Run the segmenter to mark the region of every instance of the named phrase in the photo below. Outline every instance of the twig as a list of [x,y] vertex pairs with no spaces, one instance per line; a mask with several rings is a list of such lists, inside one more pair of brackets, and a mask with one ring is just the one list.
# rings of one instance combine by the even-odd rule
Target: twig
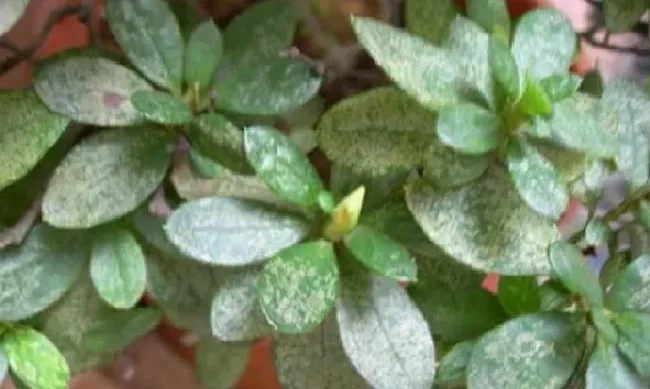
[[613,44],[609,44],[606,39],[604,42],[596,40],[594,34],[589,30],[585,32],[579,33],[579,35],[584,41],[597,48],[601,48],[619,52],[624,53],[631,54],[639,56],[650,56],[650,49],[646,49],[634,47],[625,47]]
[[40,214],[43,195],[40,195],[32,204],[28,210],[23,215],[14,226],[6,228],[0,232],[0,250],[5,248],[8,246],[21,243]]

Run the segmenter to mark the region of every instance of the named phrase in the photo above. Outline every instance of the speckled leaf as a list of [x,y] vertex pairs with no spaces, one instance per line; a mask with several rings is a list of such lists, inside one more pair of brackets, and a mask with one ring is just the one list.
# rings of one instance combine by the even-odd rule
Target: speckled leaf
[[584,347],[580,338],[576,317],[568,313],[541,313],[519,317],[508,322],[482,337],[474,348],[468,370],[468,387],[487,389],[519,389],[524,388],[561,389],[571,376]]
[[492,157],[489,155],[474,155],[464,154],[442,143],[436,136],[435,138],[430,140],[429,147],[424,151],[423,170],[423,177],[433,185],[442,188],[461,186],[479,177],[485,172],[492,162]]
[[39,224],[31,229],[24,243],[19,246],[13,246],[0,252],[0,320],[7,322],[23,320],[43,310],[51,305],[63,295],[77,279],[88,258],[88,248],[80,239],[80,234],[70,233],[54,229],[44,224]]
[[344,350],[357,371],[376,389],[398,388],[419,389],[429,389],[433,385],[435,369],[435,349],[429,328],[417,306],[410,300],[407,294],[397,282],[386,278],[375,276],[367,277],[363,273],[343,279],[342,297],[337,307],[337,316]]
[[106,16],[112,33],[118,43],[125,54],[138,70],[155,83],[170,90],[179,91],[183,78],[183,64],[185,52],[184,41],[175,15],[165,0],[109,0],[106,9]]
[[638,373],[646,378],[650,378],[650,318],[646,313],[628,312],[618,313],[615,317],[614,324],[620,335],[618,343],[619,350],[636,366]]
[[506,96],[506,102],[515,102],[519,100],[522,91],[522,87],[518,69],[509,47],[499,40],[492,38],[489,42],[489,61],[491,73],[497,84],[497,88],[503,88]]
[[650,255],[643,255],[635,260],[625,268],[615,281],[607,293],[605,301],[607,307],[616,311],[641,311],[650,312]]
[[548,244],[559,237],[557,229],[550,220],[536,213],[525,204],[502,168],[496,166],[489,168],[485,175],[466,186],[454,189],[439,189],[429,186],[422,180],[415,181],[406,187],[406,199],[410,210],[429,238],[455,259],[472,267],[485,271],[491,271],[506,275],[528,275],[547,274],[550,269],[546,249]]
[[362,225],[359,225],[344,237],[343,241],[347,249],[349,249],[353,256],[367,267],[381,275],[401,281],[417,281],[417,266],[410,257],[408,251],[402,246],[394,241],[387,235]]
[[530,144],[526,143],[524,139],[512,139],[508,146],[506,161],[508,170],[516,188],[524,201],[535,211],[554,220],[558,220],[568,206],[569,200],[568,191],[552,164]]
[[225,266],[240,266],[262,261],[274,255],[281,250],[302,240],[309,231],[309,226],[304,220],[293,214],[284,212],[255,202],[229,198],[209,197],[185,203],[178,208],[167,221],[165,228],[167,234],[172,243],[186,255],[198,261]]
[[472,352],[476,342],[475,340],[461,342],[454,345],[451,350],[447,352],[444,356],[438,363],[436,378],[437,383],[445,386],[457,382],[464,382],[467,367],[469,363]]
[[196,345],[196,353],[195,364],[196,374],[199,381],[204,387],[211,389],[226,389],[234,387],[245,370],[248,363],[252,345],[249,343],[227,343],[214,339],[205,338],[200,340]]
[[265,316],[271,325],[280,332],[293,333],[302,333],[311,331],[323,322],[335,303],[338,296],[339,282],[339,272],[333,247],[331,243],[320,240],[290,247],[282,251],[275,256],[266,264],[258,282],[259,303]]
[[560,73],[542,79],[539,83],[542,88],[551,101],[556,102],[572,96],[578,91],[583,80],[578,75],[571,73]]
[[366,209],[371,209],[380,205],[400,191],[407,179],[410,172],[392,172],[388,174],[377,176],[373,176],[371,173],[359,171],[356,166],[339,164],[334,163],[331,168],[329,188],[331,192],[336,198],[340,199],[351,193],[356,189],[362,186],[365,188],[365,192],[363,207]]
[[467,13],[470,18],[483,28],[492,34],[504,35],[507,39],[510,34],[510,18],[505,0],[469,0],[467,3]]
[[499,278],[498,291],[498,298],[505,310],[511,317],[515,317],[531,313],[539,312],[541,308],[541,297],[538,289],[538,285],[536,277],[519,277],[503,276]]
[[200,91],[211,85],[223,53],[223,44],[221,32],[211,19],[202,23],[194,29],[189,39],[187,47],[187,52],[185,56],[185,81],[191,87]]
[[35,77],[34,84],[35,91],[42,100],[52,111],[66,116],[80,123],[103,126],[119,126],[136,124],[142,121],[130,100],[131,93],[140,90],[151,90],[150,85],[133,71],[105,58],[77,56],[71,56],[53,60],[47,63],[40,68]]
[[278,334],[275,344],[273,355],[279,381],[285,389],[302,389],[306,388],[319,389],[367,389],[371,388],[355,369],[344,352],[337,323],[332,314],[320,327],[307,334]]
[[302,59],[292,58],[277,58],[268,60],[261,64],[257,64],[242,68],[218,84],[217,92],[220,108],[239,113],[261,115],[274,115],[288,112],[305,103],[315,96],[321,86],[322,78],[310,64]]
[[2,344],[13,373],[25,384],[32,389],[67,389],[70,377],[70,370],[64,357],[50,340],[42,334],[33,329],[26,327],[18,327],[3,335]]
[[530,137],[527,137],[527,141],[531,145],[551,163],[562,181],[566,184],[570,184],[582,176],[588,168],[589,164],[592,160],[583,152],[575,150],[567,149],[554,143],[550,140]]
[[85,139],[72,150],[54,172],[45,195],[42,208],[44,220],[51,225],[61,228],[87,228],[114,220],[132,211],[147,199],[164,178],[170,159],[170,140],[164,132],[157,128],[146,128],[122,128],[103,131]]
[[647,0],[604,0],[603,11],[605,24],[608,30],[613,33],[617,33],[630,31],[632,27],[636,24],[650,7],[650,2]]
[[4,34],[12,28],[15,23],[19,20],[26,8],[29,3],[29,0],[4,0],[0,5],[0,35]]
[[244,132],[244,147],[249,162],[253,167],[260,178],[280,197],[304,207],[310,207],[317,203],[319,194],[324,190],[323,185],[314,167],[310,163],[305,154],[285,135],[271,127],[255,126],[246,128]]
[[551,264],[553,276],[559,279],[568,290],[583,295],[589,303],[600,306],[603,306],[603,294],[597,278],[593,273],[590,268],[586,258],[578,248],[572,244],[558,241],[549,246],[549,257]]
[[647,387],[629,364],[619,352],[615,345],[610,344],[603,339],[599,339],[596,347],[590,358],[586,373],[586,389],[608,389],[613,388],[642,389]]
[[89,329],[82,339],[82,346],[87,349],[99,353],[110,353],[122,351],[130,345],[154,329],[159,323],[162,317],[162,312],[157,307],[143,307],[117,312]]
[[405,7],[405,15],[406,25],[409,31],[426,39],[437,45],[441,43],[447,32],[449,27],[458,13],[455,4],[450,0],[431,1],[427,0],[407,0]]
[[262,313],[258,300],[257,287],[260,272],[258,268],[254,268],[230,277],[219,290],[212,301],[211,314],[211,320],[212,334],[220,340],[229,342],[250,341],[261,338],[271,333],[271,329]]
[[577,42],[576,35],[570,22],[560,11],[553,8],[543,8],[525,14],[517,23],[512,44],[512,51],[522,75],[528,73],[535,80],[541,80],[554,74],[566,72],[571,65]]
[[225,167],[236,172],[246,174],[251,174],[254,172],[246,158],[244,147],[244,133],[224,116],[219,114],[207,113],[196,116],[189,127],[188,135],[189,140],[193,147],[203,155],[217,161]]
[[517,104],[517,108],[519,111],[532,117],[539,115],[549,115],[553,109],[552,101],[540,83],[531,78],[529,74],[524,76],[524,89],[521,98]]
[[601,219],[593,218],[587,224],[585,228],[584,238],[586,243],[591,245],[595,245],[608,244],[612,236],[612,232],[605,222]]
[[446,106],[440,110],[437,123],[437,132],[439,137],[442,142],[464,153],[474,155],[481,155],[499,146],[503,139],[503,134],[501,130],[501,122],[499,118],[489,111],[479,106],[469,103]]
[[507,319],[507,315],[496,297],[481,287],[485,275],[455,261],[444,253],[440,252],[429,256],[418,256],[419,281],[408,285],[409,294],[419,307],[429,325],[432,334],[446,341],[457,341],[474,338],[502,323]]
[[137,112],[145,119],[149,121],[165,125],[183,125],[189,123],[192,119],[192,113],[188,105],[182,100],[166,92],[154,91],[136,91],[130,98],[132,104]]
[[111,306],[118,309],[128,309],[133,307],[141,297],[146,287],[146,265],[144,255],[134,236],[129,231],[117,226],[112,225],[101,228],[94,233],[90,265],[90,274],[94,285],[101,297]]
[[0,190],[30,172],[64,133],[69,123],[69,118],[50,112],[32,91],[5,90],[0,92],[0,116],[3,120],[0,124],[0,164],[2,168],[0,172]]
[[317,129],[317,133],[319,145],[328,158],[336,163],[354,166],[355,170],[374,175],[383,175],[395,171],[407,170],[419,164],[423,155],[426,155],[427,145],[435,139],[436,118],[434,114],[426,110],[404,92],[394,87],[380,87],[343,100],[332,107],[320,119]]

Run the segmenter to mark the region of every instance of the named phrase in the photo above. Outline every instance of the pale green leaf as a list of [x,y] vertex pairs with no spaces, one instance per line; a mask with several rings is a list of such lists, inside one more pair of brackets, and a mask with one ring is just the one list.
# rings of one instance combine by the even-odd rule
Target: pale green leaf
[[592,160],[583,152],[575,150],[567,149],[558,145],[547,139],[543,139],[531,137],[527,137],[527,141],[531,145],[547,160],[551,163],[562,181],[566,184],[571,184],[577,179],[583,176],[589,165]]
[[618,339],[618,332],[616,328],[612,322],[611,318],[614,314],[599,306],[595,306],[591,308],[591,320],[595,326],[598,331],[599,335],[605,340],[611,343],[616,344]]
[[46,222],[56,227],[73,229],[90,227],[114,220],[132,211],[146,200],[154,191],[165,175],[171,155],[170,139],[159,128],[124,128],[105,130],[85,139],[76,146],[56,169],[51,179],[43,201],[43,217]]
[[585,243],[592,245],[608,244],[613,234],[606,222],[601,219],[593,218],[587,224],[585,228]]
[[449,27],[458,13],[455,5],[452,0],[441,0],[437,1],[423,0],[407,0],[405,6],[405,19],[408,30],[412,33],[427,39],[435,44],[440,44],[445,36]]
[[598,306],[603,306],[603,294],[597,278],[592,271],[585,257],[577,247],[570,243],[560,241],[552,243],[549,247],[549,257],[551,264],[553,276],[559,279],[566,288],[571,291],[583,295],[589,303]]
[[3,167],[0,171],[0,190],[18,180],[30,172],[64,133],[69,123],[69,119],[61,115],[50,112],[32,91],[5,90],[0,92],[0,116],[3,120],[0,124],[0,163]]
[[551,101],[556,102],[572,96],[578,91],[583,80],[578,75],[571,73],[560,73],[542,79],[539,83],[542,88]]
[[13,26],[20,18],[23,14],[26,8],[29,3],[29,0],[4,0],[0,5],[0,35],[2,35],[9,31]]
[[517,103],[517,109],[530,117],[534,117],[538,115],[543,115],[545,116],[551,114],[553,109],[552,101],[540,83],[531,78],[530,74],[526,74],[523,81],[524,87],[523,93],[520,99]]
[[440,139],[443,143],[456,149],[464,153],[472,155],[480,155],[485,153],[498,147],[504,139],[504,135],[501,128],[502,123],[499,118],[491,112],[479,106],[469,103],[446,106],[440,110],[437,123],[437,132]]
[[464,187],[452,189],[440,189],[429,186],[422,180],[415,181],[405,188],[407,203],[416,220],[430,239],[455,259],[477,269],[496,272],[505,275],[528,275],[547,274],[550,269],[546,249],[548,245],[559,237],[557,229],[551,221],[533,211],[521,198],[504,170],[497,166],[489,168],[485,175]]
[[4,381],[7,376],[8,376],[9,370],[9,362],[5,353],[3,350],[0,350],[0,381]]
[[217,70],[218,65],[223,53],[223,39],[220,31],[218,27],[211,19],[202,23],[195,28],[190,37],[187,46],[187,52],[185,56],[185,81],[190,88],[200,91],[211,85]]
[[519,277],[501,276],[499,279],[497,296],[505,310],[511,317],[515,317],[540,311],[542,302],[536,277]]
[[101,228],[94,233],[92,247],[90,266],[90,273],[93,283],[101,297],[111,306],[118,309],[128,309],[133,307],[139,300],[144,292],[146,285],[146,265],[144,255],[134,236],[129,231],[117,226],[112,225]]
[[636,218],[646,229],[650,231],[650,202],[646,200],[641,200],[638,204],[638,208]]
[[188,256],[202,262],[224,266],[239,266],[266,260],[281,250],[302,240],[309,231],[309,225],[302,219],[293,214],[280,211],[258,203],[237,199],[210,197],[185,203],[178,208],[167,221],[165,228],[167,234],[172,243]]
[[603,339],[599,339],[596,347],[590,358],[586,373],[586,389],[602,389],[621,388],[630,389],[642,389],[647,387],[629,364],[619,352],[615,345],[610,344]]
[[129,218],[133,230],[142,248],[150,248],[154,249],[168,257],[174,258],[190,260],[187,256],[184,255],[172,244],[164,230],[164,220],[153,216],[149,211],[147,206],[142,206],[132,213]]
[[326,317],[333,307],[338,296],[339,282],[339,272],[333,247],[331,243],[319,240],[290,247],[282,251],[275,256],[266,264],[258,282],[258,291],[260,305],[265,316],[273,327],[280,332],[295,333],[302,333],[311,331],[324,321]]
[[195,368],[197,377],[202,385],[210,389],[226,389],[234,387],[246,369],[251,353],[251,344],[247,343],[227,343],[214,339],[206,339],[200,339],[196,346]]
[[617,278],[607,293],[605,301],[606,306],[616,311],[639,311],[650,312],[650,255],[644,255],[632,261]]
[[467,13],[469,17],[483,28],[492,34],[502,34],[507,38],[510,34],[510,18],[505,0],[468,0],[467,5]]
[[474,339],[469,341],[465,341],[455,344],[444,356],[438,363],[436,378],[436,382],[440,384],[446,385],[454,383],[464,383],[467,367],[469,363],[472,352],[476,342]]
[[113,35],[125,54],[138,70],[154,83],[173,91],[180,91],[183,78],[183,70],[185,50],[184,43],[176,17],[165,0],[109,0],[106,7],[106,17]]
[[176,125],[183,125],[189,123],[192,119],[192,112],[187,104],[182,100],[166,92],[154,91],[138,91],[131,95],[130,99],[132,104],[138,113],[146,120],[160,124],[173,126]]
[[55,112],[66,116],[80,123],[103,126],[119,126],[139,124],[142,120],[130,101],[131,94],[140,90],[151,90],[151,86],[135,72],[111,60],[104,58],[80,56],[66,56],[47,62],[37,72],[34,81],[35,91],[49,109]]
[[111,353],[121,351],[125,349],[131,344],[144,336],[155,328],[159,323],[162,317],[162,313],[157,307],[147,307],[143,308],[136,308],[125,311],[117,312],[89,329],[84,335],[82,339],[82,347],[98,353]]
[[430,141],[428,149],[424,150],[423,171],[423,177],[433,185],[442,188],[461,186],[481,176],[488,168],[494,159],[489,155],[474,155],[464,154],[451,147],[444,144],[436,137]]
[[647,0],[605,0],[603,8],[604,20],[607,29],[613,33],[628,32],[636,23],[640,22],[641,17],[647,12],[650,7],[650,2]]
[[493,38],[489,40],[489,50],[488,54],[491,73],[497,84],[496,88],[502,88],[506,93],[506,102],[514,103],[519,100],[522,92],[522,87],[518,69],[509,47],[499,40]]
[[614,324],[620,335],[618,345],[619,350],[633,363],[639,373],[646,378],[650,378],[650,318],[647,313],[630,312],[616,313]]

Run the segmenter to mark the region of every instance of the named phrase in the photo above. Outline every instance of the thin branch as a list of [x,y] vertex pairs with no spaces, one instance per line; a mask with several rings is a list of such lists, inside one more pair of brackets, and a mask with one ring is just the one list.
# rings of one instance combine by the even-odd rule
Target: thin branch
[[635,47],[628,47],[611,44],[607,43],[607,41],[599,41],[595,38],[595,34],[590,32],[590,30],[585,32],[579,33],[580,38],[589,44],[597,48],[601,48],[622,53],[631,54],[639,56],[650,56],[650,49],[647,49]]

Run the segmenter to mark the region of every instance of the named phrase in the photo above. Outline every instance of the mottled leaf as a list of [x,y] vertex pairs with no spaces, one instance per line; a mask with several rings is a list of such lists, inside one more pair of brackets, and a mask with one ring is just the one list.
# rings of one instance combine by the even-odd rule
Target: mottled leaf
[[183,125],[189,123],[192,119],[192,113],[188,105],[182,100],[166,92],[154,91],[138,91],[130,96],[132,104],[137,112],[145,119],[149,121],[165,125]]
[[38,71],[34,80],[35,91],[49,109],[55,112],[66,116],[80,123],[103,126],[120,126],[136,124],[143,121],[130,101],[131,94],[140,90],[148,90],[152,88],[137,73],[106,58],[78,56],[71,56],[56,59],[46,63]]
[[647,0],[605,0],[604,2],[603,9],[604,19],[607,29],[613,33],[627,32],[637,23],[638,23],[643,15],[647,12],[650,7],[650,2]]
[[179,91],[183,78],[183,63],[185,52],[184,41],[175,15],[165,0],[109,0],[106,7],[106,17],[113,35],[125,54],[137,69],[153,82],[170,90]]
[[342,198],[349,194],[356,189],[363,186],[366,190],[363,206],[366,209],[371,209],[382,204],[394,195],[400,192],[409,175],[409,172],[395,172],[388,174],[373,177],[372,173],[360,171],[353,165],[346,165],[334,163],[331,168],[329,188],[332,194],[337,198]]
[[320,240],[290,247],[282,251],[275,256],[266,264],[258,282],[259,302],[263,312],[271,325],[280,332],[294,333],[309,332],[322,323],[334,305],[338,295],[339,283],[339,272],[332,244],[324,241]]
[[572,73],[560,73],[542,79],[539,83],[542,88],[551,101],[556,102],[573,96],[578,90],[583,80],[579,76]]
[[191,87],[199,91],[211,85],[223,53],[223,39],[220,31],[218,27],[211,19],[202,23],[195,28],[190,37],[187,46],[187,51],[185,57],[185,81]]
[[618,277],[608,291],[605,301],[606,306],[615,311],[639,311],[650,312],[650,255],[644,255],[631,262]]
[[85,139],[72,150],[54,172],[45,195],[42,208],[44,220],[51,225],[61,228],[87,228],[114,220],[132,211],[150,196],[163,179],[170,159],[170,140],[164,132],[156,128],[120,128],[100,132]]
[[633,363],[639,373],[646,378],[650,378],[650,318],[646,313],[626,312],[616,314],[614,323],[620,335],[618,345],[619,350]]
[[445,145],[436,137],[430,141],[429,148],[424,150],[423,171],[423,177],[433,185],[441,188],[456,187],[461,186],[481,176],[487,169],[492,161],[491,155],[474,155],[464,154],[451,147]]
[[427,0],[407,0],[405,7],[405,19],[408,30],[412,33],[427,39],[435,44],[440,44],[445,36],[449,27],[458,13],[455,5],[452,0],[431,1]]
[[436,378],[436,382],[444,385],[457,382],[464,382],[467,367],[469,363],[472,352],[476,343],[474,340],[460,342],[454,345],[451,350],[447,352],[444,356],[438,363]]
[[280,211],[255,202],[229,198],[209,197],[185,203],[178,208],[167,221],[165,228],[167,234],[172,243],[184,253],[198,261],[225,266],[239,266],[266,260],[281,250],[302,240],[309,231],[309,225],[302,219],[293,214]]
[[570,243],[558,241],[553,243],[549,247],[549,257],[554,277],[558,278],[568,290],[583,295],[589,303],[599,306],[603,306],[603,294],[597,278],[593,273],[590,268],[586,258],[578,248]]
[[618,350],[615,345],[610,344],[602,339],[599,339],[598,343],[590,358],[586,373],[586,389],[608,389],[613,388],[642,389],[647,387],[637,375],[627,361],[620,355]]
[[225,389],[234,387],[245,370],[247,366],[251,352],[251,344],[247,343],[227,343],[214,339],[205,338],[199,341],[196,346],[195,368],[197,377],[202,385],[211,389]]
[[474,155],[481,155],[499,146],[503,140],[503,134],[501,130],[501,122],[499,118],[488,110],[473,104],[467,103],[446,106],[440,110],[437,123],[437,132],[439,137],[442,142],[464,153]]
[[608,244],[612,236],[612,232],[605,222],[601,219],[593,218],[587,224],[585,228],[584,238],[586,243],[591,245],[595,245]]
[[497,87],[503,88],[505,92],[507,102],[515,102],[519,100],[522,92],[522,87],[518,69],[509,47],[505,43],[493,38],[489,42],[489,61],[491,73],[497,84]]
[[523,277],[501,276],[499,279],[497,296],[505,310],[511,317],[515,317],[537,312],[541,310],[541,297],[538,289],[538,285],[536,277]]
[[157,307],[147,307],[143,308],[136,308],[125,311],[117,312],[89,329],[82,339],[82,347],[98,353],[110,353],[122,351],[130,345],[154,329],[159,323],[162,317],[162,313]]
[[9,31],[13,26],[20,18],[23,14],[26,8],[29,3],[29,0],[4,0],[0,5],[0,35],[2,35]]
[[467,3],[467,13],[470,18],[483,28],[489,32],[496,35],[502,35],[507,38],[510,34],[510,18],[505,0],[469,0]]

